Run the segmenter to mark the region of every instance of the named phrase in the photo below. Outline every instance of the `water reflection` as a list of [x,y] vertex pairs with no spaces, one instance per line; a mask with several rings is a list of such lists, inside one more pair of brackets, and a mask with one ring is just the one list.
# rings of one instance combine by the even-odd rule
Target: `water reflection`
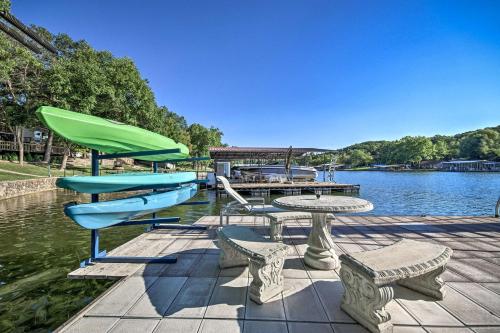
[[[63,214],[63,204],[70,201],[89,202],[90,196],[69,191],[58,190],[37,193],[0,201],[0,332],[23,331],[49,331],[56,328],[110,286],[113,282],[94,280],[69,280],[65,277],[69,272],[78,267],[78,263],[89,256],[90,231],[82,228],[73,222]],[[111,250],[143,232],[146,226],[131,226],[101,230],[101,249]],[[159,216],[180,216],[183,223],[192,223],[202,216],[218,213],[218,204],[211,205],[179,206],[161,212]],[[196,200],[206,200],[215,201],[214,194],[202,191],[197,195]],[[105,195],[103,200],[127,195],[122,193],[118,195]]]

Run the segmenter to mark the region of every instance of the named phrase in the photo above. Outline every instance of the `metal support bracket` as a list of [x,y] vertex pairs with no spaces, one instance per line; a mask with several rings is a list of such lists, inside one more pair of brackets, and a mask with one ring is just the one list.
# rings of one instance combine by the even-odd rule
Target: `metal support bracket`
[[147,151],[131,152],[120,153],[108,154],[102,154],[97,156],[97,159],[101,160],[102,159],[109,159],[127,157],[149,156],[153,155],[157,155],[175,153],[181,153],[180,149],[176,148],[176,149],[151,150]]
[[158,224],[160,225],[155,225],[151,227],[154,229],[171,229],[190,230],[207,230],[207,226],[199,225],[193,225],[173,224]]

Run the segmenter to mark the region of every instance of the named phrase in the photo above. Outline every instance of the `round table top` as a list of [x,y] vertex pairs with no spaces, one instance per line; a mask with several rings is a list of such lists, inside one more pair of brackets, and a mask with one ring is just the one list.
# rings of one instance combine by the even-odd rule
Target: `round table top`
[[272,203],[275,206],[286,210],[301,211],[321,213],[346,213],[365,212],[373,209],[372,203],[366,200],[354,197],[342,196],[322,195],[318,198],[314,195],[303,195],[299,196],[286,196],[275,199]]

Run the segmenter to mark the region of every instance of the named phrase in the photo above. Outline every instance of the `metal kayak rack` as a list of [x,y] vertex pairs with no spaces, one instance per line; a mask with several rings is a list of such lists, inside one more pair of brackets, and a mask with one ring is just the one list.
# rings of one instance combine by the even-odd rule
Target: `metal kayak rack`
[[[176,263],[178,257],[174,256],[154,257],[118,256],[107,256],[106,250],[99,250],[99,244],[100,238],[99,229],[91,229],[91,242],[90,257],[80,263],[80,267],[84,267],[91,264],[99,262],[112,263]],[[189,225],[183,225],[178,223],[182,219],[179,217],[157,217],[154,212],[151,219],[147,219],[131,220],[113,225],[112,227],[139,225],[148,225],[147,231],[158,229],[204,230],[206,230],[207,226]],[[181,153],[180,149],[169,149],[107,154],[101,154],[98,150],[92,149],[91,166],[92,176],[99,176],[99,160],[129,157],[148,156],[175,153]],[[172,159],[153,162],[153,172],[158,172],[158,163],[172,163],[210,160],[210,157],[195,157],[189,158]],[[191,202],[185,202],[178,205],[202,205],[209,204],[209,201],[195,201]],[[99,194],[91,194],[91,203],[99,202]],[[189,183],[208,183],[208,178],[191,182]],[[157,191],[160,188],[154,188],[153,191]],[[172,187],[168,184],[165,188]]]

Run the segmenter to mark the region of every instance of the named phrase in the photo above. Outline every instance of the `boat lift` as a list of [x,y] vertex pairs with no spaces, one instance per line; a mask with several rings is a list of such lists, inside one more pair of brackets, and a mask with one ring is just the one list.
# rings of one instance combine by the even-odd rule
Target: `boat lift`
[[[116,256],[106,256],[106,250],[99,250],[99,229],[91,229],[91,252],[90,257],[80,263],[80,268],[97,262],[116,263],[176,263],[177,257],[173,256],[155,257]],[[156,213],[153,213],[151,219],[132,220],[114,225],[115,226],[149,225],[147,231],[158,229],[206,230],[207,226],[183,225],[175,223],[180,221],[180,217],[156,217]],[[133,157],[157,155],[175,153],[181,153],[180,149],[175,149],[153,150],[146,151],[104,154],[100,154],[98,150],[92,149],[91,166],[92,176],[99,176],[99,160],[127,157]],[[191,158],[170,159],[162,161],[153,161],[153,171],[158,172],[158,162],[174,163],[188,161],[197,161],[210,160],[210,157],[195,157]],[[196,201],[192,202],[185,202],[178,205],[198,205],[209,204],[209,201]],[[99,194],[91,194],[91,203],[99,202]],[[195,180],[194,183],[206,183],[209,179]],[[157,191],[156,187],[153,191]]]

